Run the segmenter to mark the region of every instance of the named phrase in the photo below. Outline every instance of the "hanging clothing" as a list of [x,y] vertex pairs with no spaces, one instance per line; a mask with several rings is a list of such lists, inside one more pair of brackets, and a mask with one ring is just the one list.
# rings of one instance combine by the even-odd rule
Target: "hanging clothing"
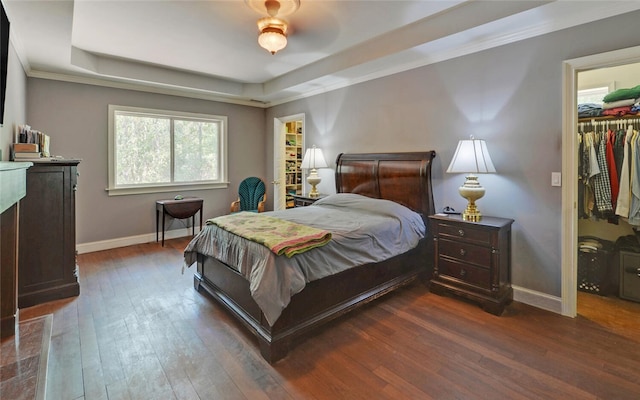
[[583,176],[584,164],[584,135],[581,131],[577,136],[578,146],[578,182],[577,205],[578,218],[583,219],[588,218],[588,214],[584,206],[585,202],[585,196],[586,188],[585,181]]
[[640,225],[640,162],[638,162],[637,158],[640,153],[639,145],[640,147],[640,141],[637,134],[634,133],[631,144],[631,152],[630,161],[631,165],[630,172],[630,193],[631,191],[630,202],[629,217],[628,222],[632,225]]
[[582,149],[580,157],[582,163],[581,174],[581,179],[583,190],[583,194],[581,206],[584,214],[586,218],[591,218],[595,204],[595,196],[592,178],[600,173],[600,170],[598,165],[596,152],[594,147],[595,133],[593,132],[587,132],[582,135]]
[[629,218],[630,200],[630,186],[631,182],[630,175],[630,159],[631,153],[630,148],[633,135],[633,131],[630,126],[624,141],[624,154],[619,183],[619,192],[616,210],[616,214],[624,218]]
[[615,134],[610,128],[606,134],[606,160],[609,173],[610,188],[611,196],[611,200],[612,210],[615,209],[617,202],[617,198],[619,190],[618,171],[616,163],[614,151],[615,143]]
[[600,218],[609,218],[613,213],[610,178],[606,158],[606,153],[607,141],[604,134],[600,134],[597,143],[594,143],[594,148],[597,144],[596,160],[600,173],[593,177],[595,198],[597,209]]
[[578,218],[605,219],[611,223],[617,224],[620,218],[625,219],[629,224],[640,228],[640,136],[634,127],[640,128],[640,118],[624,118],[626,119],[594,120],[579,123],[578,144]]
[[619,183],[622,169],[622,165],[624,157],[625,140],[626,136],[626,130],[622,129],[617,129],[615,132],[614,144],[613,149],[616,167],[618,179]]

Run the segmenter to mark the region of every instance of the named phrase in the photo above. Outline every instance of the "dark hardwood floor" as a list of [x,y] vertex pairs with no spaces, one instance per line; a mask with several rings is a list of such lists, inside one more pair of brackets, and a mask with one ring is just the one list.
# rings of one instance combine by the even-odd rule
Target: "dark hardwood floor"
[[[638,399],[640,395],[640,304],[625,302],[620,323],[602,322],[596,314],[573,319],[514,302],[500,318],[482,311],[477,305],[458,299],[433,295],[420,283],[404,288],[330,324],[316,335],[297,345],[286,358],[272,366],[261,358],[255,339],[209,298],[194,291],[192,283],[193,267],[181,274],[182,252],[188,239],[167,240],[164,247],[154,243],[79,255],[81,296],[20,310],[21,320],[53,313],[53,327],[47,383],[47,399],[480,399]],[[596,312],[616,321],[609,313]]]

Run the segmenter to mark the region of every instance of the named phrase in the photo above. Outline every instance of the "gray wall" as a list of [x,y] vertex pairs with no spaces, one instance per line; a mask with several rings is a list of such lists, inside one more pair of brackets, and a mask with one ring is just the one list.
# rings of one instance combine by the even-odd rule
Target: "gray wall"
[[[467,202],[457,194],[457,187],[463,183],[465,176],[445,174],[458,140],[473,136],[485,139],[498,173],[479,177],[487,192],[477,203],[482,214],[514,218],[512,280],[515,285],[555,296],[561,295],[561,188],[550,186],[551,172],[562,170],[562,62],[568,59],[640,45],[635,26],[640,14],[636,12],[496,48],[274,107],[268,110],[265,128],[271,133],[272,118],[301,113],[306,113],[306,143],[323,148],[327,160],[332,160],[341,152],[378,152],[434,149],[437,153],[433,173],[436,206],[438,210],[447,205],[462,210]],[[319,190],[326,193],[335,191],[330,171],[324,170]],[[272,142],[267,141],[266,172],[271,180]]]
[[[78,197],[78,244],[151,233],[155,230],[154,201],[165,195],[107,196],[107,104],[115,104],[229,115],[230,189],[188,193],[205,197],[205,218],[225,213],[241,178],[248,175],[262,176],[268,183],[273,177],[273,118],[306,113],[306,143],[323,148],[327,160],[334,160],[339,152],[370,152],[436,150],[438,155],[433,166],[435,197],[437,209],[449,205],[462,210],[466,202],[457,194],[457,187],[465,180],[463,175],[450,175],[445,172],[458,140],[472,135],[486,140],[498,173],[479,177],[488,192],[478,203],[481,213],[515,219],[513,239],[513,284],[555,296],[561,295],[561,188],[550,186],[550,172],[562,170],[562,60],[640,45],[635,27],[640,11],[447,61],[271,108],[267,110],[184,98],[29,78],[27,87],[27,120],[34,127],[52,136],[52,150],[55,154],[82,158]],[[326,193],[334,192],[332,170],[322,170],[319,190]],[[269,184],[269,199],[273,198]],[[6,141],[5,129],[1,140]]]
[[[28,123],[35,129],[45,132],[51,137],[51,154],[80,159],[77,199],[77,244],[83,244],[147,234],[155,232],[155,200],[171,198],[178,193],[191,196],[198,196],[204,199],[203,216],[207,218],[227,213],[231,202],[237,198],[237,187],[244,177],[252,175],[264,178],[265,152],[265,141],[263,128],[265,113],[263,109],[217,102],[88,85],[30,78],[27,84]],[[229,188],[203,191],[174,192],[125,196],[109,196],[105,189],[108,185],[108,104],[221,115],[228,116]],[[185,227],[181,221],[175,221],[168,229]]]
[[8,161],[11,144],[13,143],[14,133],[17,126],[25,123],[26,107],[26,96],[27,78],[11,43],[10,42],[9,52],[7,78],[6,96],[3,125],[0,129],[0,148],[2,151],[2,157],[0,161]]

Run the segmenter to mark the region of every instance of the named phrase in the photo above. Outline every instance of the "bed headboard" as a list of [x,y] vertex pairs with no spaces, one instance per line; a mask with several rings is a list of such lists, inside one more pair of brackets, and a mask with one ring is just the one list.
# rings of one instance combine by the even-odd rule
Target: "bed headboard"
[[390,200],[401,204],[423,215],[424,218],[435,213],[431,176],[431,166],[436,154],[434,150],[424,152],[388,153],[343,153],[339,154],[336,160],[336,193],[356,193],[370,197]]

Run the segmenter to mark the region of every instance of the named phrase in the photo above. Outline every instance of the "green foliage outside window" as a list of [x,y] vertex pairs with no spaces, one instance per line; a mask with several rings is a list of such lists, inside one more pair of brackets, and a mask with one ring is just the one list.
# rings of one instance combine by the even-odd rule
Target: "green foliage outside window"
[[184,117],[178,113],[174,115],[165,115],[153,112],[133,111],[129,108],[125,110],[115,110],[113,117],[113,142],[115,187],[194,183],[193,184],[223,181],[221,161],[223,124],[227,119]]
[[171,182],[171,145],[170,122],[169,118],[154,118],[131,115],[116,115],[116,150],[117,158],[116,177],[118,185],[127,185],[161,183]]
[[174,124],[174,147],[175,173],[174,180],[178,182],[218,180],[218,159],[216,156],[219,152],[218,144],[219,142],[219,124],[212,122],[208,122],[181,120],[176,120]]

